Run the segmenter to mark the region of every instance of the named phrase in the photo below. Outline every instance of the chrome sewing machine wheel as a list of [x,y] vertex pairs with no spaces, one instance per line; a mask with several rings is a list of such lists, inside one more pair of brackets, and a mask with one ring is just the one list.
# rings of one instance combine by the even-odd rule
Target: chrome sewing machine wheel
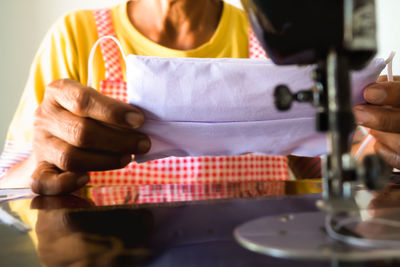
[[282,258],[293,259],[321,260],[343,262],[362,262],[376,260],[381,260],[396,259],[400,258],[400,246],[396,248],[378,248],[355,246],[351,245],[335,240],[328,235],[325,226],[326,212],[311,212],[309,213],[297,213],[279,216],[269,216],[260,218],[246,223],[236,228],[234,232],[235,239],[244,247],[252,251],[270,256]]

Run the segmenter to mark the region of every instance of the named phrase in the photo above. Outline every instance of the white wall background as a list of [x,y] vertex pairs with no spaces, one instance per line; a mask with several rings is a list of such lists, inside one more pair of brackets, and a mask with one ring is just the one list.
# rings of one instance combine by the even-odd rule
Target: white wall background
[[[0,151],[2,148],[7,129],[25,84],[31,62],[41,40],[52,23],[65,12],[75,9],[90,8],[95,8],[113,5],[124,0],[70,0],[66,1],[58,0],[2,0],[0,4],[0,87]],[[379,41],[379,48],[378,57],[386,57],[393,50],[398,51],[398,57],[395,61],[394,72],[400,74],[400,0],[376,0],[377,4],[377,12],[379,27],[378,37]],[[227,1],[239,6],[240,0],[228,0]]]

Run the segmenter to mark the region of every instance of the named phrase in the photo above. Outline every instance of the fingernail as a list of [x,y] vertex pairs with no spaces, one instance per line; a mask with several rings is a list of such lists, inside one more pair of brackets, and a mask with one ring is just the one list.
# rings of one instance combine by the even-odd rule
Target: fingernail
[[137,147],[138,149],[138,153],[145,153],[149,151],[151,146],[151,143],[149,139],[143,139],[139,140]]
[[367,87],[364,93],[365,100],[370,103],[379,104],[383,102],[386,99],[387,95],[386,91],[382,88],[377,86],[370,86],[372,87]]
[[76,182],[78,187],[82,187],[88,183],[90,179],[90,176],[89,175],[85,175],[81,177],[76,181],[78,182]]
[[131,161],[132,163],[132,156],[133,155],[129,154],[124,156],[121,158],[121,165],[124,166],[128,165]]
[[354,108],[354,114],[357,124],[361,124],[362,125],[369,121],[369,115],[366,111],[361,108]]
[[130,112],[126,114],[126,119],[127,123],[131,125],[134,128],[139,128],[143,123],[143,115],[139,113],[134,112]]

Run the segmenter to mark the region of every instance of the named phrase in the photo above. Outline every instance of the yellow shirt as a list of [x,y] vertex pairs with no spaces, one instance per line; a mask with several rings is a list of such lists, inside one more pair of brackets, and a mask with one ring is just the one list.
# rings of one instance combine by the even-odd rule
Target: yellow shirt
[[[33,117],[34,112],[43,99],[46,85],[57,79],[64,78],[74,79],[85,85],[87,84],[89,54],[98,37],[94,16],[91,10],[83,10],[70,13],[59,20],[51,29],[42,43],[33,62],[25,90],[8,132],[7,141],[19,143],[30,143],[32,139]],[[131,54],[166,57],[198,57],[219,58],[223,57],[244,58],[248,57],[248,24],[245,12],[225,2],[222,15],[215,34],[208,42],[193,50],[177,50],[164,47],[148,39],[135,29],[128,18],[127,9],[127,2],[111,8],[112,18],[116,34],[126,55]],[[99,48],[95,55],[93,67],[94,71],[93,84],[98,90],[100,81],[104,79],[105,73],[104,62]]]

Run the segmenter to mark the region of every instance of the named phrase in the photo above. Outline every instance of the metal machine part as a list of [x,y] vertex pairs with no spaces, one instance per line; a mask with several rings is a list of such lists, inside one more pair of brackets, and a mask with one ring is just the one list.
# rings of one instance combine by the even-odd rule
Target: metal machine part
[[351,187],[354,182],[362,182],[371,189],[378,189],[383,183],[376,181],[388,179],[389,173],[383,161],[376,155],[371,155],[363,164],[358,165],[350,153],[351,139],[355,126],[352,110],[350,81],[348,72],[364,67],[375,54],[377,48],[375,14],[375,0],[368,0],[241,0],[248,14],[254,31],[270,58],[278,65],[297,64],[317,64],[313,77],[315,84],[313,88],[293,93],[284,85],[277,86],[275,93],[275,102],[278,109],[285,110],[289,109],[293,101],[312,103],[317,108],[316,121],[316,129],[323,132],[327,132],[329,137],[330,153],[324,160],[323,176],[324,180],[324,194],[325,206],[329,211],[340,210],[344,199],[352,201]]
[[[389,179],[390,170],[378,155],[370,155],[359,165],[350,153],[352,133],[355,129],[355,121],[352,111],[349,71],[363,68],[375,54],[377,50],[375,12],[375,0],[242,0],[242,4],[247,12],[254,31],[270,58],[278,65],[299,64],[316,64],[313,76],[315,87],[294,93],[285,85],[278,86],[275,91],[275,102],[278,109],[283,110],[289,109],[293,101],[308,102],[316,106],[316,130],[328,133],[330,153],[323,158],[323,200],[316,204],[323,212],[311,214],[296,214],[291,216],[292,219],[283,221],[276,218],[266,217],[246,223],[235,230],[235,236],[238,242],[250,250],[272,256],[291,258],[328,259],[335,261],[359,261],[371,259],[398,258],[398,248],[392,248],[388,250],[359,248],[346,244],[340,244],[328,236],[327,225],[322,222],[325,215],[349,214],[358,210],[354,195],[354,187],[361,182],[371,190],[381,189]],[[297,242],[300,240],[307,240],[307,242]]]
[[376,52],[375,0],[303,0],[299,1],[293,0],[242,0],[243,5],[247,12],[254,31],[269,57],[278,65],[299,64],[313,64],[326,59],[327,54],[333,49],[344,55],[349,59],[351,69],[360,69],[369,61]]
[[[390,240],[399,246],[383,247],[354,246],[343,242],[338,242],[328,236],[325,229],[325,224],[326,216],[325,212],[309,212],[305,213],[298,213],[279,216],[269,216],[260,218],[246,223],[235,229],[234,234],[235,239],[243,246],[252,251],[263,254],[280,258],[323,260],[333,260],[333,267],[337,263],[351,263],[399,258],[400,247],[400,242],[397,235],[395,240]],[[353,235],[362,237],[359,233],[350,228],[345,230],[349,232],[349,236]],[[385,226],[385,229],[389,230],[390,226]]]

